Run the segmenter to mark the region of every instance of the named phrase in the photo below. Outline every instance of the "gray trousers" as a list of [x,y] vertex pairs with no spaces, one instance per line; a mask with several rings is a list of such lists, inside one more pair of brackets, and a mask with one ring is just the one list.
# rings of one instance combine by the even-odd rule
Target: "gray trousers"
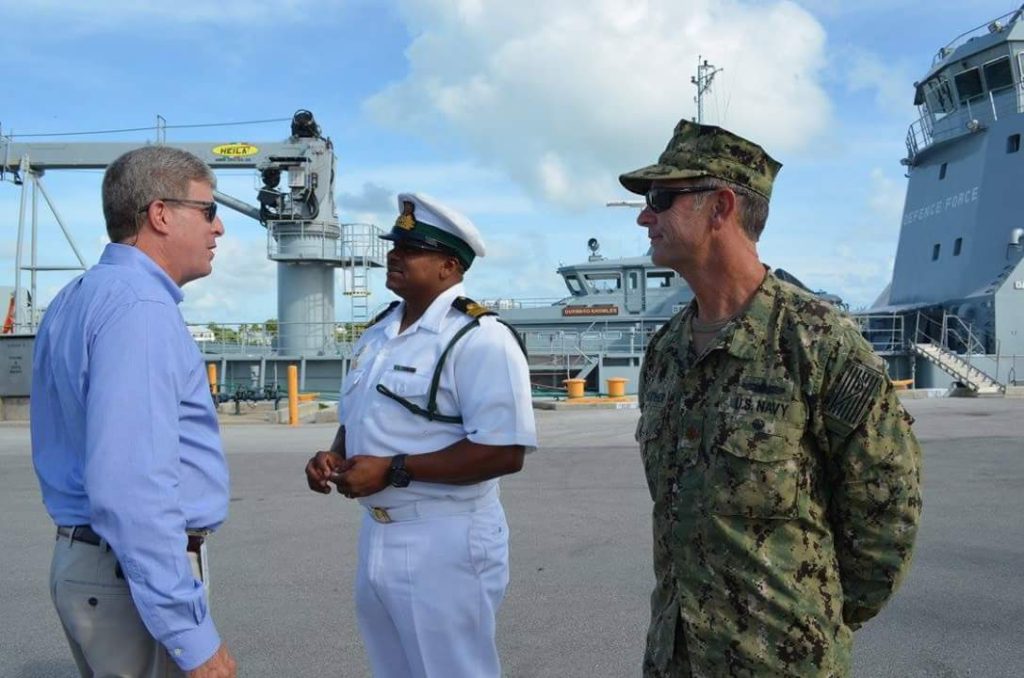
[[[50,576],[51,596],[69,643],[74,658],[82,678],[175,678],[184,676],[162,645],[153,638],[144,625],[135,607],[127,582],[116,574],[118,564],[113,552],[104,545],[97,546],[59,536],[56,541]],[[188,553],[196,579],[201,579],[198,557],[192,553]]]

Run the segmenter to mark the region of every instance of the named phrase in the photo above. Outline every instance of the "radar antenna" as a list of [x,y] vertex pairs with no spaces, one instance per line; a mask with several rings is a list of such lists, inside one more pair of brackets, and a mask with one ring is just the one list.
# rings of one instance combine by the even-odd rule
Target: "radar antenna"
[[699,124],[703,124],[703,98],[710,88],[716,74],[724,70],[711,65],[707,60],[698,55],[698,61],[697,76],[691,78],[691,83],[697,87],[697,96],[693,99],[697,105],[697,114],[695,121]]

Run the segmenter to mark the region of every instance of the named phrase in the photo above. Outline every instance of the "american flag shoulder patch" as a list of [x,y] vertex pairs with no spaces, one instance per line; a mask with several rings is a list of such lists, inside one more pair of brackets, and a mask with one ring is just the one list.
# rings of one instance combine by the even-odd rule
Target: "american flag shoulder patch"
[[848,433],[862,423],[884,382],[884,374],[868,365],[852,360],[845,368],[843,374],[831,390],[825,404],[824,414]]

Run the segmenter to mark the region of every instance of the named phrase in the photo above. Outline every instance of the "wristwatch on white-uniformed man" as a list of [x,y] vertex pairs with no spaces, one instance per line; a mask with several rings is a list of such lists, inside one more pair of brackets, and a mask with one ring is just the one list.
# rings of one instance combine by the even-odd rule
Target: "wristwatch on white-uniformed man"
[[411,480],[411,476],[405,465],[407,454],[398,454],[392,457],[388,475],[388,483],[392,486],[398,488],[403,488],[408,486]]

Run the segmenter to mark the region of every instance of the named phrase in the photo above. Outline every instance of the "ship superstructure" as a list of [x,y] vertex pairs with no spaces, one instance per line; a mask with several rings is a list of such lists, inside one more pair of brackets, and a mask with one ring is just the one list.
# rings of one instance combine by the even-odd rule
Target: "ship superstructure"
[[606,258],[600,254],[598,241],[592,237],[588,243],[591,254],[584,262],[559,267],[558,272],[566,286],[570,296],[543,305],[524,302],[495,300],[487,302],[522,334],[530,355],[531,378],[536,385],[558,387],[565,378],[586,379],[590,389],[604,391],[607,378],[625,378],[630,381],[626,389],[634,391],[643,351],[649,336],[690,301],[693,295],[685,280],[673,270],[654,265],[649,256]]

